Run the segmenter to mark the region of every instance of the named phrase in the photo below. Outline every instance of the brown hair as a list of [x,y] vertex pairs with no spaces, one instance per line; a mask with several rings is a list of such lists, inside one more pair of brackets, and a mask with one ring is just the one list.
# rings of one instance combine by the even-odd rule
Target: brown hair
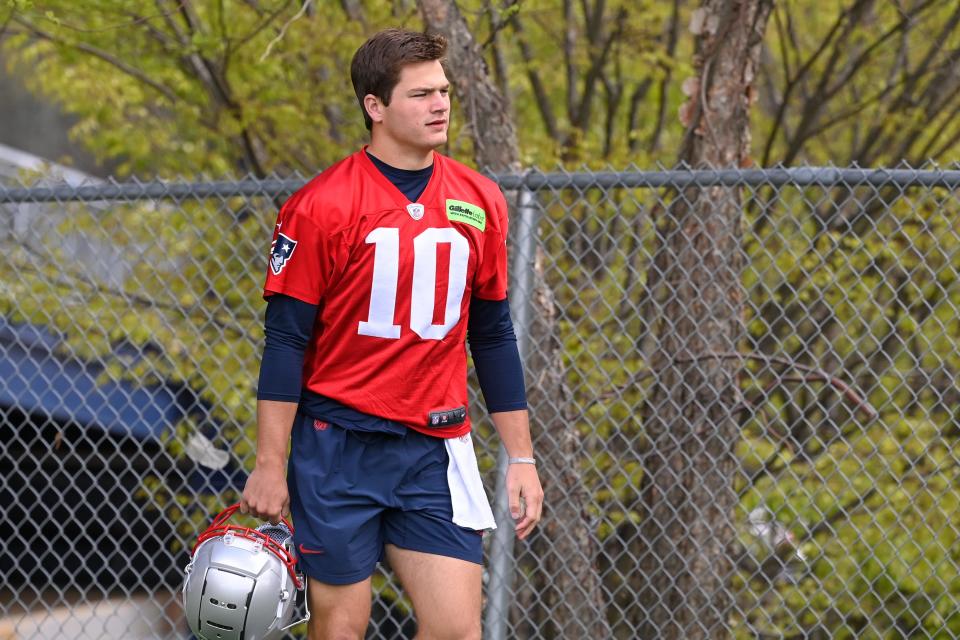
[[351,79],[368,130],[372,129],[372,121],[364,106],[364,97],[369,94],[376,96],[385,105],[389,105],[392,92],[399,81],[401,71],[404,66],[414,63],[441,60],[445,54],[447,45],[446,39],[442,36],[409,31],[401,29],[387,29],[376,34],[367,40],[355,53],[351,65]]

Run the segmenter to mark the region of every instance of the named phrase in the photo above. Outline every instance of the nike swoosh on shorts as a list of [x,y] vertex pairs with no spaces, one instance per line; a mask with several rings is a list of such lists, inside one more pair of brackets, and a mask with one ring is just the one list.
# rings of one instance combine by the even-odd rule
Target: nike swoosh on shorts
[[299,551],[306,555],[318,555],[326,553],[324,550],[317,550],[305,548],[302,542],[299,546]]

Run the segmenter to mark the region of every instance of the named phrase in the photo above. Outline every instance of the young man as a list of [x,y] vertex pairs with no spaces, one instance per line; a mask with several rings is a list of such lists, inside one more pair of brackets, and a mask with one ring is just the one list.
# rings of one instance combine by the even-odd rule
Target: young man
[[356,52],[351,67],[352,80],[372,140],[368,146],[324,171],[283,204],[275,230],[266,282],[266,339],[258,393],[258,446],[256,464],[244,490],[241,510],[274,521],[291,510],[300,562],[309,578],[310,639],[363,638],[371,610],[371,576],[378,561],[386,558],[412,600],[420,638],[480,638],[482,531],[496,526],[477,471],[467,408],[465,338],[469,341],[483,396],[511,462],[507,474],[508,498],[518,538],[526,538],[540,520],[543,494],[534,463],[521,368],[506,298],[507,205],[495,183],[434,151],[446,141],[450,112],[449,84],[440,62],[447,46],[441,37],[389,29],[372,37]]

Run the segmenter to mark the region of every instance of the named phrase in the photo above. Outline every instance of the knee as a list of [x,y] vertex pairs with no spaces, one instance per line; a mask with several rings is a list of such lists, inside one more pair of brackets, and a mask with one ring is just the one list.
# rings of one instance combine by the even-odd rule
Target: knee
[[420,627],[415,640],[481,640],[481,628],[479,620],[475,621],[461,621],[455,622],[451,620],[441,627],[436,625],[426,628]]
[[327,585],[311,578],[309,584],[310,610],[311,616],[308,625],[308,640],[363,640],[370,618],[370,579],[349,585]]
[[308,640],[363,640],[368,620],[352,620],[346,616],[333,616],[312,616],[308,626]]
[[343,626],[328,626],[322,627],[319,625],[311,625],[309,629],[308,640],[363,640],[364,636],[364,632],[359,632],[354,628]]
[[475,627],[465,628],[462,632],[458,632],[455,636],[449,636],[450,639],[456,638],[466,640],[481,640],[481,629],[479,624]]

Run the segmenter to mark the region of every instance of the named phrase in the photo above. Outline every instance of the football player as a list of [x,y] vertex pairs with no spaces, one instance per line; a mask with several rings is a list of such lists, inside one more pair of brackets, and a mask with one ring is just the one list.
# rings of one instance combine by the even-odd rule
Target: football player
[[371,610],[371,576],[378,562],[386,558],[413,603],[420,638],[480,638],[482,533],[496,526],[476,466],[467,401],[466,341],[470,347],[485,403],[509,457],[506,486],[517,538],[526,538],[540,521],[543,495],[533,456],[522,371],[507,301],[507,205],[495,183],[435,150],[446,142],[450,113],[449,83],[441,63],[447,43],[439,36],[393,29],[376,34],[356,51],[351,67],[352,82],[371,138],[369,144],[321,173],[283,204],[275,228],[265,286],[266,338],[258,391],[257,462],[245,486],[240,510],[275,522],[290,510],[296,530],[294,539],[303,571],[309,576],[310,638],[363,638]]

